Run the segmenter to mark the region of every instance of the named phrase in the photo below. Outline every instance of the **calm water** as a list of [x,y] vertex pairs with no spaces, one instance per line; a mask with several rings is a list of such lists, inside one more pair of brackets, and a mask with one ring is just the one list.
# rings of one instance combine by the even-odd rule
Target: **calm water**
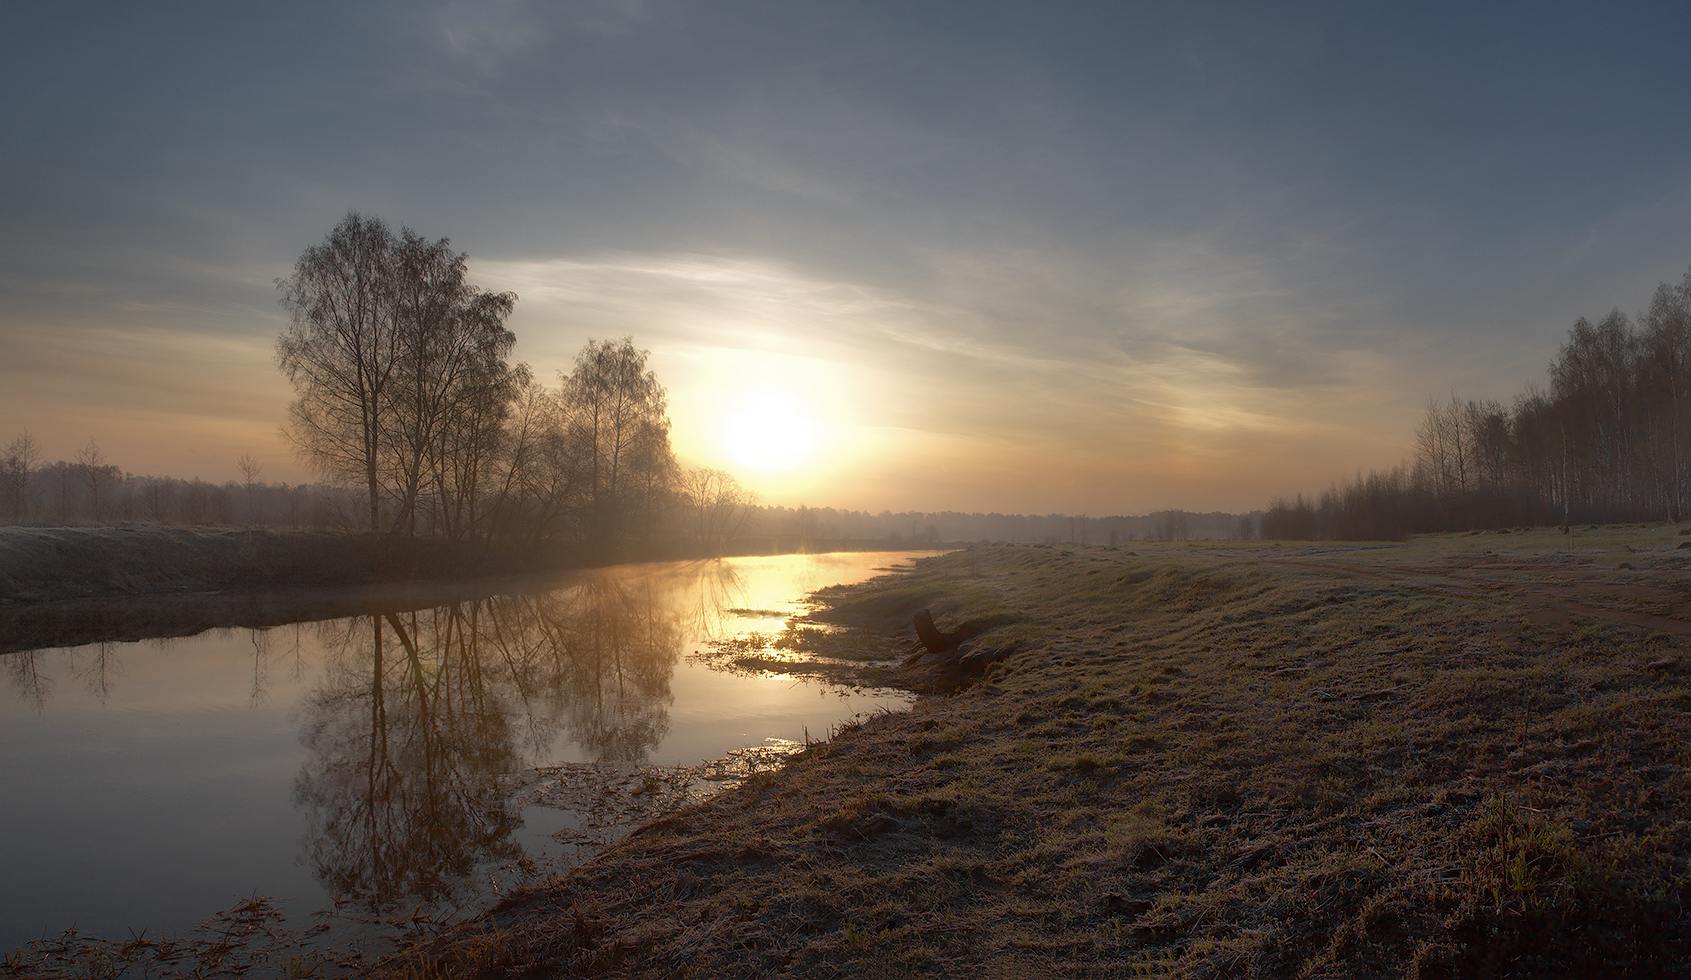
[[339,901],[368,908],[473,907],[488,898],[487,882],[523,859],[556,868],[584,856],[551,835],[582,823],[581,813],[533,799],[538,768],[570,763],[691,765],[742,749],[819,736],[851,715],[909,703],[906,695],[715,670],[694,655],[715,640],[778,630],[808,592],[829,584],[860,581],[913,556],[869,553],[624,566],[573,576],[550,589],[416,611],[367,615],[258,630],[217,630],[191,637],[0,655],[5,690],[0,697],[0,950],[70,927],[120,940],[138,931],[176,933],[254,893],[284,899],[294,917]]

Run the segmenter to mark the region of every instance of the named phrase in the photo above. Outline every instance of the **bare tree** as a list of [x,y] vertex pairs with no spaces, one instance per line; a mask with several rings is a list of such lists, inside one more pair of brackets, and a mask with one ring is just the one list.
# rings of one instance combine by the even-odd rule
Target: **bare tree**
[[1436,494],[1461,493],[1469,489],[1471,448],[1465,408],[1453,393],[1446,404],[1429,397],[1424,418],[1416,430],[1417,452],[1417,471]]
[[756,494],[744,487],[736,477],[723,470],[703,467],[690,469],[680,475],[680,493],[689,510],[694,535],[701,544],[719,554],[725,551],[729,543],[744,531],[756,502]]
[[28,491],[31,472],[42,461],[42,453],[38,445],[26,430],[9,443],[0,458],[0,492],[4,493],[5,504],[14,523],[24,523],[28,514]]
[[392,277],[393,236],[383,222],[350,212],[323,243],[306,250],[296,264],[294,276],[277,282],[293,321],[278,339],[276,358],[300,397],[291,407],[288,434],[316,469],[333,482],[365,484],[370,530],[379,528],[382,490],[379,470],[388,403],[386,391],[396,370],[401,339],[386,296]]
[[260,483],[263,471],[263,465],[249,453],[245,453],[236,461],[243,478],[243,484],[247,501],[248,520],[252,523],[257,523],[257,515],[254,497],[256,488]]
[[1686,449],[1687,376],[1691,371],[1691,269],[1680,285],[1660,284],[1648,311],[1640,317],[1649,381],[1658,393],[1659,408],[1651,437],[1652,456],[1666,467],[1663,493],[1667,519],[1674,522],[1683,518],[1686,477]]
[[574,371],[562,380],[562,399],[570,435],[586,468],[587,538],[596,549],[607,554],[632,536],[649,532],[664,494],[672,484],[675,464],[669,441],[669,422],[666,412],[666,391],[645,364],[649,352],[634,348],[631,337],[616,342],[591,340],[577,356]]
[[514,308],[515,294],[486,292],[466,282],[466,256],[452,251],[446,238],[430,243],[406,228],[396,246],[396,314],[404,334],[395,394],[395,467],[406,524],[415,529],[419,499],[426,493],[431,501],[430,528],[456,537],[473,531],[477,515],[477,499],[490,465],[513,390],[513,376],[505,360],[516,339],[503,324]]
[[1593,326],[1585,317],[1577,320],[1551,369],[1552,391],[1558,401],[1565,403],[1575,424],[1568,426],[1572,454],[1584,479],[1580,496],[1591,506],[1612,507],[1632,496],[1633,480],[1633,383],[1638,341],[1627,316],[1616,309]]
[[550,542],[570,535],[579,529],[577,522],[585,495],[584,466],[580,465],[577,442],[570,438],[560,397],[533,379],[526,365],[519,365],[513,372],[514,395],[502,437],[494,488],[490,486],[490,534],[507,538],[523,537],[532,542]]
[[391,528],[417,529],[419,497],[429,488],[439,496],[461,492],[473,495],[480,480],[463,481],[464,422],[468,421],[478,455],[495,433],[511,384],[504,360],[515,339],[502,325],[516,301],[511,293],[490,294],[465,282],[465,257],[451,250],[447,239],[429,242],[407,228],[396,238],[382,221],[350,212],[324,243],[303,252],[292,277],[277,282],[292,322],[278,339],[277,358],[299,397],[290,409],[289,436],[315,468],[332,482],[365,487],[370,529],[382,529],[384,499],[391,504]]
[[79,477],[89,491],[93,520],[97,523],[103,522],[103,492],[107,478],[108,462],[92,436],[88,443],[76,454],[76,470]]

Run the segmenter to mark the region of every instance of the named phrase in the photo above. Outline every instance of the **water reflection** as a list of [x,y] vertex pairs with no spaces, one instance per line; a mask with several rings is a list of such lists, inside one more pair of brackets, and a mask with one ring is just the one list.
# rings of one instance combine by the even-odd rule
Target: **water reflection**
[[[308,696],[302,710],[302,742],[311,754],[296,780],[294,798],[309,820],[303,857],[335,897],[385,903],[399,899],[450,900],[479,863],[517,859],[521,850],[510,838],[522,820],[510,793],[512,776],[564,734],[595,762],[642,763],[669,733],[670,678],[680,654],[685,626],[721,625],[713,609],[733,584],[734,574],[711,562],[666,575],[598,573],[552,592],[487,598],[424,610],[359,617],[320,626],[322,644],[328,654],[324,684]],[[255,664],[263,663],[264,647],[255,643]],[[698,595],[697,602],[675,602],[685,592]],[[255,666],[255,693],[263,672]]]
[[822,586],[870,577],[886,556],[789,557],[658,564],[582,573],[563,582],[471,583],[440,591],[329,596],[322,606],[304,609],[302,599],[275,602],[301,618],[170,619],[164,633],[108,615],[94,639],[67,614],[61,647],[1,649],[0,759],[12,782],[0,829],[15,844],[0,854],[15,875],[0,875],[0,929],[14,939],[73,920],[119,936],[127,925],[181,929],[231,893],[315,899],[312,878],[356,915],[424,904],[447,915],[487,898],[486,880],[573,864],[578,838],[621,836],[592,806],[648,805],[653,761],[672,771],[825,728],[840,717],[903,700],[883,693],[818,692],[785,681],[713,671],[692,654],[712,641],[777,629],[793,601]]
[[36,712],[42,711],[51,694],[52,680],[41,672],[39,658],[43,652],[32,650],[13,654],[5,658],[8,678],[23,700]]

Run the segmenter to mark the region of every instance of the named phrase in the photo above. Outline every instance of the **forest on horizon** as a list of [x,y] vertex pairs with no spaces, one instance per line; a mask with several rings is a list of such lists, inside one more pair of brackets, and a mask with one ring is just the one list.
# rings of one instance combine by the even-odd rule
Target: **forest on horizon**
[[1596,322],[1580,316],[1548,367],[1548,389],[1531,383],[1506,406],[1496,400],[1431,399],[1415,434],[1414,458],[1392,469],[1361,474],[1314,497],[1277,498],[1262,516],[1261,536],[1282,539],[1400,540],[1419,533],[1528,526],[1686,520],[1691,449],[1691,272],[1689,268],[1679,284],[1660,283],[1645,310],[1633,317],[1616,308]]
[[[90,526],[142,523],[194,527],[239,527],[299,530],[342,530],[358,528],[358,490],[313,483],[265,482],[261,468],[249,469],[251,479],[222,482],[133,474],[110,462],[92,440],[75,459],[33,464],[27,473],[9,464],[30,440],[25,434],[0,451],[0,524]],[[1141,515],[1017,514],[945,511],[870,511],[806,505],[791,507],[750,501],[733,517],[740,530],[735,542],[807,546],[814,543],[911,545],[998,542],[1021,544],[1124,544],[1129,542],[1242,539],[1255,537],[1259,514],[1199,513],[1173,509]],[[654,545],[701,545],[695,499],[677,492],[661,517]]]

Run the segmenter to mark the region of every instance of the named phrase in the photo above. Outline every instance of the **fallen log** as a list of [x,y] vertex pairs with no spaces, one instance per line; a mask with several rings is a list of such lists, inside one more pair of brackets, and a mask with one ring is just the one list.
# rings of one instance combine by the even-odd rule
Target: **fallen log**
[[960,624],[956,630],[943,631],[938,628],[929,610],[923,609],[914,614],[913,623],[920,645],[903,660],[903,666],[924,669],[930,672],[936,681],[949,685],[984,676],[990,666],[1020,649],[1022,645],[1019,640],[1008,644],[980,643],[975,638],[1000,622],[993,620],[976,619]]
[[963,638],[961,630],[946,632],[938,629],[930,611],[925,608],[914,614],[914,627],[919,640],[930,653],[942,653],[955,648]]

